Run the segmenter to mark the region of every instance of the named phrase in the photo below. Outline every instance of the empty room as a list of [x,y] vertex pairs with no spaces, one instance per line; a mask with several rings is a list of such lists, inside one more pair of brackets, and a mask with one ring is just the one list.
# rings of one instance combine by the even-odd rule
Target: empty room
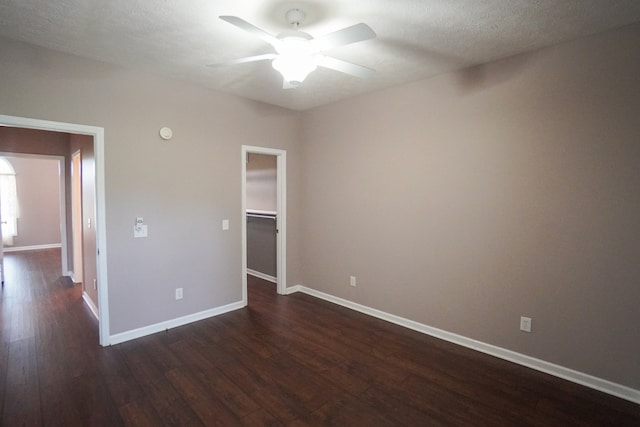
[[[72,425],[475,426],[640,425],[640,88],[640,3],[634,0],[450,1],[189,1],[9,0],[0,3],[0,154],[7,158],[56,158],[60,214],[28,214],[28,196],[17,186],[13,250],[0,251],[3,281],[0,302],[0,425]],[[61,239],[50,246],[26,242],[30,224],[53,224]],[[22,179],[19,162],[14,172],[0,174]],[[6,189],[0,191],[3,216]]]

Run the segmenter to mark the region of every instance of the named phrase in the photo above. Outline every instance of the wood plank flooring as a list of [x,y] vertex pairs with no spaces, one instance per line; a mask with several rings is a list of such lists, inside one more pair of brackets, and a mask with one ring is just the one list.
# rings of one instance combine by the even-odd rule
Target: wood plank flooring
[[302,294],[276,296],[275,286],[251,277],[248,308],[104,349],[98,345],[97,323],[81,299],[81,288],[60,277],[60,252],[56,249],[5,254],[6,284],[0,298],[0,410],[2,426],[388,426],[640,426],[640,406],[553,377],[405,329]]

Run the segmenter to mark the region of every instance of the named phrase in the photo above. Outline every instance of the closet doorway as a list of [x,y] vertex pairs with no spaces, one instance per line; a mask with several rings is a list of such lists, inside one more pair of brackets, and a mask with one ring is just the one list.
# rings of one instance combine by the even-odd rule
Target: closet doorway
[[286,151],[260,147],[242,146],[242,155],[242,281],[243,303],[247,305],[247,273],[275,283],[278,294],[286,294]]

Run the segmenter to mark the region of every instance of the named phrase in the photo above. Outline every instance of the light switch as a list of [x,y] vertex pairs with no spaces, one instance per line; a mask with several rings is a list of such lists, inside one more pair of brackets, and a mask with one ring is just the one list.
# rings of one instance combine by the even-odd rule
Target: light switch
[[148,237],[148,228],[146,224],[141,224],[143,225],[138,225],[134,226],[134,238],[137,238]]
[[135,221],[134,228],[134,238],[148,237],[148,229],[146,224],[144,224],[144,220],[143,217],[137,217]]
[[228,219],[224,219],[222,222],[222,229],[224,230],[228,230],[229,228],[229,221]]

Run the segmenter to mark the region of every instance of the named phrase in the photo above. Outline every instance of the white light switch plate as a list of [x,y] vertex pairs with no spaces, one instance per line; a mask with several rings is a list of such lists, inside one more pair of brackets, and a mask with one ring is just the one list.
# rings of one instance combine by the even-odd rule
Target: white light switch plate
[[134,226],[134,238],[137,238],[148,237],[148,225],[144,224],[139,226],[138,227]]
[[230,220],[226,219],[222,221],[222,229],[224,230],[228,230],[229,228],[229,221]]

